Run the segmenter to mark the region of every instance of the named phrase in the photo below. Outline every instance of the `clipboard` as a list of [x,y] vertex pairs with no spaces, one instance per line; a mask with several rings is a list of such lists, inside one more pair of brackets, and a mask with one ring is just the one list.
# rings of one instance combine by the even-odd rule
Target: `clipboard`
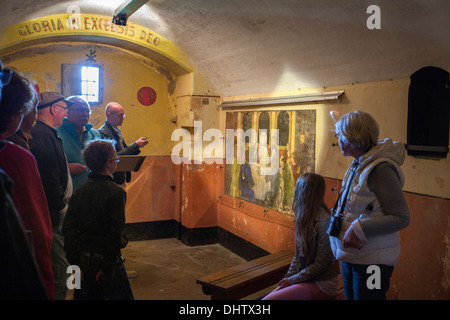
[[117,164],[117,167],[116,172],[122,172],[133,171],[138,172],[145,158],[145,156],[125,155],[121,155],[123,156],[118,156],[120,160]]

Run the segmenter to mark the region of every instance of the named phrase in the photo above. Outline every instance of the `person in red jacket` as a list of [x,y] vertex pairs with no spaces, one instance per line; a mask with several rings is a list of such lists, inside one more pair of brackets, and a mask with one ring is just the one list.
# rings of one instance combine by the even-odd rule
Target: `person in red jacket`
[[35,108],[38,101],[36,93],[30,82],[18,73],[13,71],[10,83],[3,87],[0,108],[0,139],[4,144],[0,151],[0,166],[12,180],[12,198],[24,228],[29,236],[29,241],[43,282],[47,290],[48,298],[54,299],[55,295],[53,275],[50,254],[52,239],[52,228],[46,199],[35,159],[31,153],[23,148],[10,142],[6,142],[5,138],[16,132],[20,126],[23,116]]

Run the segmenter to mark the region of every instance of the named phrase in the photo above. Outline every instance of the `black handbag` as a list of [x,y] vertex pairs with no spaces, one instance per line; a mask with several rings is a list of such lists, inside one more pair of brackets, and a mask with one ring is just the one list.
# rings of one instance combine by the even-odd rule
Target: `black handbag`
[[343,215],[342,213],[337,213],[336,215],[334,211],[332,211],[333,213],[334,214],[330,216],[329,223],[326,231],[328,235],[335,237],[338,237],[342,227]]
[[342,228],[342,224],[344,216],[343,214],[343,210],[345,207],[349,191],[351,187],[351,184],[355,175],[356,170],[358,166],[358,163],[355,163],[353,168],[352,171],[352,175],[347,187],[346,193],[341,206],[339,212],[336,210],[338,206],[339,201],[342,194],[342,192],[340,193],[338,198],[333,209],[332,210],[332,214],[330,217],[327,229],[326,231],[328,235],[335,237],[338,237]]

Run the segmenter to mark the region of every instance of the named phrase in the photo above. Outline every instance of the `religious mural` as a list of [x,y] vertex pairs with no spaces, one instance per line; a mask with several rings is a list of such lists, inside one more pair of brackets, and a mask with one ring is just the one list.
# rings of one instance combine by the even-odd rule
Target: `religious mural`
[[[226,128],[249,133],[253,131],[254,135],[247,134],[244,140],[245,148],[245,161],[237,161],[240,139],[234,138],[234,163],[227,162],[225,169],[225,192],[229,195],[281,212],[292,215],[292,204],[294,196],[295,183],[301,174],[315,171],[316,110],[299,110],[295,111],[267,111],[245,112],[226,112]],[[262,170],[270,167],[276,169],[269,172]],[[275,137],[274,132],[278,134],[278,149]]]

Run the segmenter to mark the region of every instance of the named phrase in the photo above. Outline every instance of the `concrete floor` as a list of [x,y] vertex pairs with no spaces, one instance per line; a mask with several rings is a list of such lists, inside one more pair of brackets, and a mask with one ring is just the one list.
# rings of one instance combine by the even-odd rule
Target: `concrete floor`
[[[218,244],[189,247],[174,238],[153,240],[130,241],[125,249],[122,249],[122,255],[125,259],[125,264],[128,272],[133,293],[136,300],[210,300],[210,296],[203,294],[201,285],[196,283],[197,279],[209,274],[246,262],[246,260]],[[243,298],[242,300],[253,300],[271,291],[276,286],[273,286]],[[66,300],[73,300],[73,290],[68,290]]]
[[122,252],[130,279],[131,286],[136,300],[210,300],[210,296],[203,294],[201,286],[195,282],[201,277],[247,261],[218,244],[190,247],[185,245],[175,238],[140,241],[130,241],[127,246]]

